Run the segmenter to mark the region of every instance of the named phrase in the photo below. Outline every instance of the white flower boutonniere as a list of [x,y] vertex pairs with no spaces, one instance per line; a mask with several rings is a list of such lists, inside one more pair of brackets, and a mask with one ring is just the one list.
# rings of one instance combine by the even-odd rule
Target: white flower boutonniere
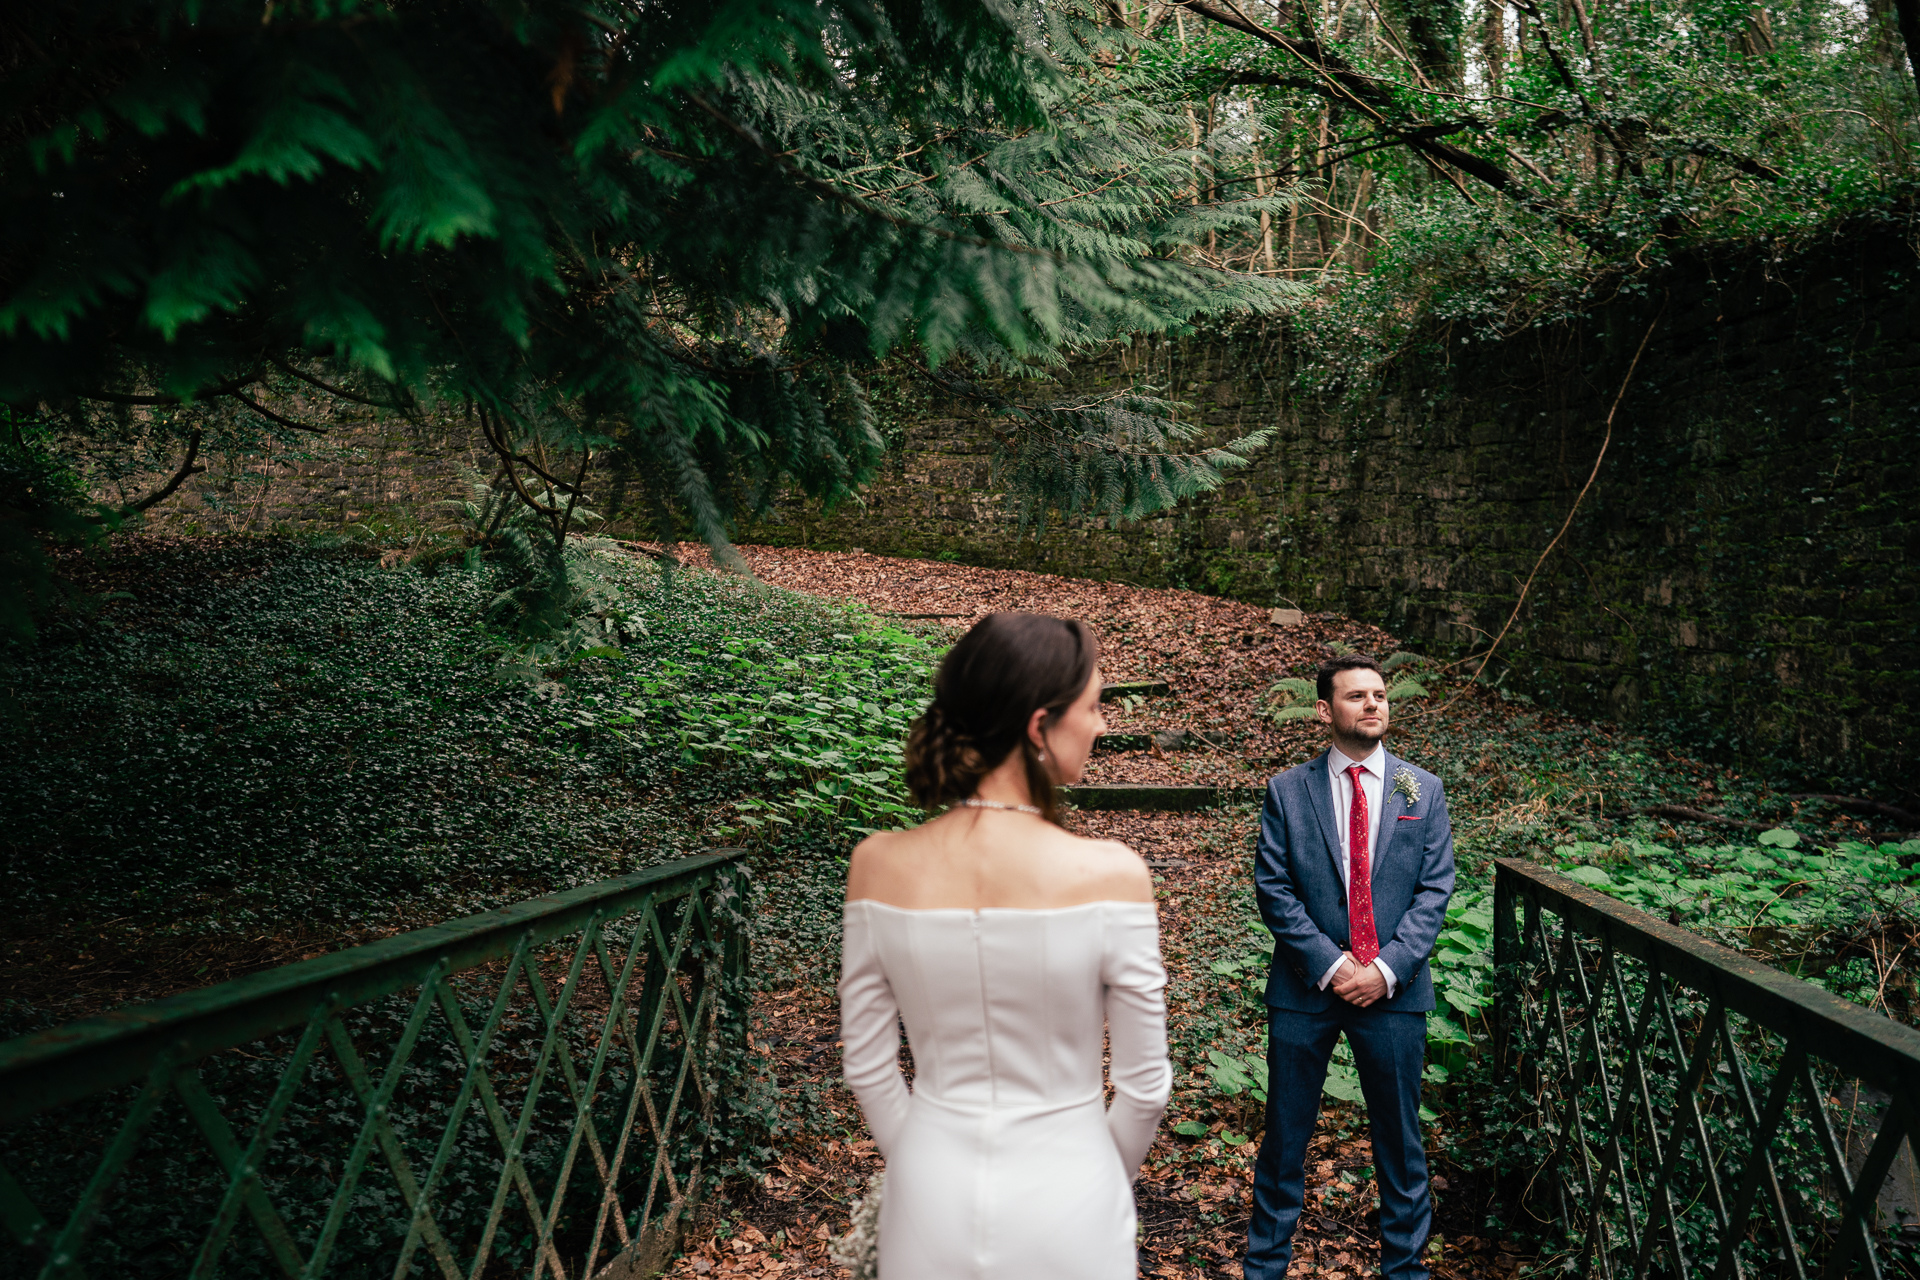
[[1421,794],[1418,780],[1411,770],[1403,766],[1395,770],[1394,777],[1394,785],[1390,794],[1404,794],[1410,807],[1419,803]]

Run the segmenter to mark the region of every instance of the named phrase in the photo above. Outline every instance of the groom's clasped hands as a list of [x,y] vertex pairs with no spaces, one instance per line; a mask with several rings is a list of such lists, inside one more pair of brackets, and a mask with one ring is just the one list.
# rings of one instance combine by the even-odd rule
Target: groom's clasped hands
[[1362,966],[1350,950],[1343,953],[1344,962],[1330,984],[1330,990],[1337,996],[1358,1007],[1366,1007],[1386,997],[1388,990],[1387,980],[1374,962]]

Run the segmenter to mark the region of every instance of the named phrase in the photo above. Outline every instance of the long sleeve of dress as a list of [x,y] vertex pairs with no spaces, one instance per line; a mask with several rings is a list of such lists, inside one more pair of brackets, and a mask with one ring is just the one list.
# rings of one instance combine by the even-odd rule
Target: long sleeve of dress
[[899,1007],[874,945],[871,920],[865,903],[848,903],[844,911],[842,972],[839,985],[843,1073],[858,1101],[881,1155],[887,1157],[906,1121],[910,1096],[899,1068]]
[[1102,967],[1110,1058],[1109,1073],[1115,1097],[1108,1111],[1108,1129],[1130,1180],[1136,1178],[1171,1094],[1171,1073],[1166,1040],[1164,992],[1166,977],[1159,950],[1156,912],[1150,904],[1114,904],[1107,909],[1105,954]]

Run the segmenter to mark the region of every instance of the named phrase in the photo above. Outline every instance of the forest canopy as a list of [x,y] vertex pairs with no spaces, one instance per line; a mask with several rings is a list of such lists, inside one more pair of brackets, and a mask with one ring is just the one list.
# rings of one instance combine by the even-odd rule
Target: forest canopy
[[1199,259],[1314,283],[1317,298],[1295,321],[1311,354],[1300,371],[1308,387],[1363,386],[1369,372],[1449,321],[1488,338],[1575,313],[1598,296],[1645,278],[1688,246],[1761,241],[1784,245],[1858,217],[1908,217],[1915,180],[1916,98],[1909,43],[1920,39],[1920,7],[1911,0],[1787,0],[1188,0],[1174,5],[1149,0],[1116,10],[1148,39],[1156,71],[1189,90],[1184,103],[1193,146],[1206,157],[1208,194],[1302,184],[1302,200],[1284,219],[1209,245]]

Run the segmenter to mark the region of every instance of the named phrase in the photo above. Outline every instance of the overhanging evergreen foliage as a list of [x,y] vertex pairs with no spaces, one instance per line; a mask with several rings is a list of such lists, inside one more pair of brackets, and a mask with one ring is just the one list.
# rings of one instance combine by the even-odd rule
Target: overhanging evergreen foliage
[[[1149,76],[1075,0],[1020,10],[980,0],[733,0],[729,3],[491,3],[486,0],[88,0],[21,10],[0,27],[5,128],[0,300],[0,400],[92,425],[114,417],[185,439],[218,402],[281,434],[314,426],[273,408],[276,386],[409,414],[456,405],[482,426],[508,481],[563,534],[575,517],[571,494],[596,456],[638,480],[665,525],[682,512],[707,539],[722,540],[734,507],[788,481],[829,502],[855,493],[881,454],[856,369],[889,352],[1000,375],[1044,372],[1075,348],[1231,311],[1280,309],[1297,286],[1184,263],[1182,245],[1255,223],[1287,194],[1209,201]],[[1213,450],[1159,460],[1178,436],[1150,407],[1101,404],[1019,418],[1003,444],[1009,461],[1033,454],[1032,427],[1067,466],[1012,468],[1040,500],[1133,515],[1210,483],[1237,455]]]

